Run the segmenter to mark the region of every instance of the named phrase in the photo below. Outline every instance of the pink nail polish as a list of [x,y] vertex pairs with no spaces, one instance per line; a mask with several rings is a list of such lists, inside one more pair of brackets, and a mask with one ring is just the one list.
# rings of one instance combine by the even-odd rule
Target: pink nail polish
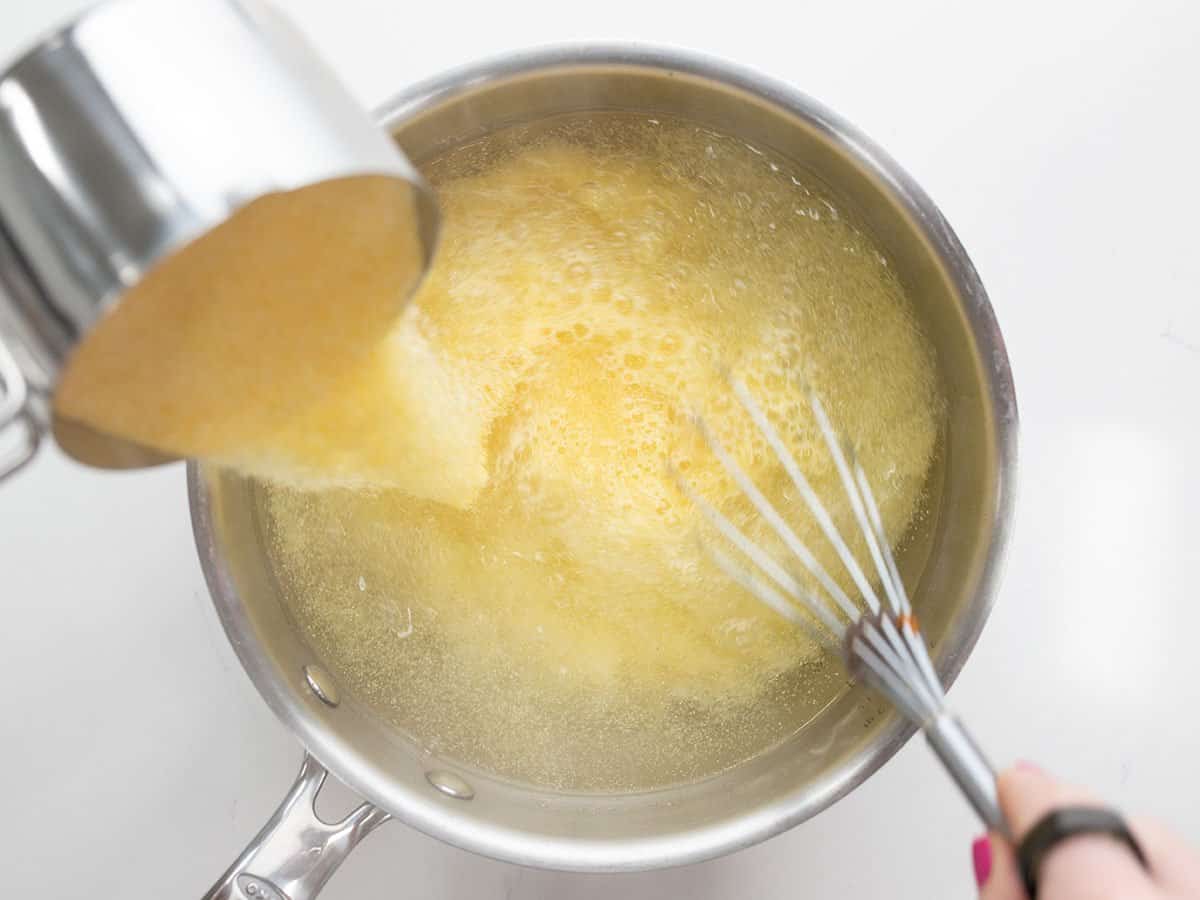
[[1015,767],[1019,770],[1034,774],[1042,775],[1045,774],[1041,767],[1027,760],[1020,760],[1016,762]]
[[975,878],[978,887],[982,888],[989,878],[992,866],[992,854],[989,836],[985,835],[972,842],[972,859]]

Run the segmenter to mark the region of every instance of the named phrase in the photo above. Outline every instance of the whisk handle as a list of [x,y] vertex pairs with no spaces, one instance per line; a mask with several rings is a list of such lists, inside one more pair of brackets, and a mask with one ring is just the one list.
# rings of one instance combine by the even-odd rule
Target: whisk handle
[[984,824],[992,831],[1006,837],[1011,837],[1009,828],[1001,810],[997,795],[995,770],[964,726],[956,717],[944,711],[927,724],[923,730],[930,746]]

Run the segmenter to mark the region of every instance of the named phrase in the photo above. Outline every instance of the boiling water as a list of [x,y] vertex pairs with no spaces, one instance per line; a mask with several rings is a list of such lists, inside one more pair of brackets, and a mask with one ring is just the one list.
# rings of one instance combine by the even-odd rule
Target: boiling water
[[[796,731],[840,691],[844,679],[817,646],[726,580],[703,553],[701,520],[665,471],[671,459],[704,494],[766,545],[772,542],[697,435],[688,414],[702,412],[728,448],[834,571],[837,566],[763,441],[738,409],[720,375],[726,366],[748,383],[847,532],[852,531],[836,476],[799,385],[811,383],[857,450],[875,488],[887,531],[898,542],[922,514],[922,491],[938,441],[942,406],[932,353],[884,253],[820,184],[784,160],[690,124],[613,114],[507,131],[443,156],[430,169],[446,219],[435,268],[390,340],[379,374],[341,402],[369,412],[340,427],[347,445],[357,440],[355,429],[392,429],[412,444],[429,441],[403,488],[311,491],[268,481],[260,487],[273,563],[290,612],[328,668],[353,695],[432,750],[522,781],[571,790],[640,790],[710,775],[753,756]],[[399,391],[407,403],[388,408],[379,401]]]

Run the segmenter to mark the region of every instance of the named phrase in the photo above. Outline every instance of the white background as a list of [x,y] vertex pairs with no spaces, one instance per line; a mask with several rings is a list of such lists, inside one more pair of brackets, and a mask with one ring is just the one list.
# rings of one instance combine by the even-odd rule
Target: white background
[[[1200,201],[1200,3],[1180,2],[991,2],[656,3],[642,0],[420,4],[363,0],[280,0],[366,104],[377,105],[405,84],[482,55],[563,39],[637,39],[695,48],[747,64],[790,82],[836,109],[889,149],[938,202],[980,269],[1008,341],[1021,409],[1020,490],[1014,538],[995,613],[951,697],[998,761],[1025,757],[1097,787],[1128,808],[1161,816],[1200,843],[1200,802],[1195,763],[1200,756],[1200,478],[1194,468],[1200,453],[1200,252],[1196,216]],[[289,785],[301,753],[243,676],[211,610],[192,547],[181,467],[127,476],[87,472],[50,451],[14,483],[0,487],[0,785],[3,894],[13,897],[198,897],[253,834]],[[861,789],[815,820],[756,848],[713,862],[668,872],[604,877],[526,871],[467,855],[392,823],[365,842],[326,889],[328,898],[640,898],[959,897],[973,894],[968,847],[977,827],[920,742],[913,742]],[[81,4],[72,0],[0,0],[0,49],[6,57]]]

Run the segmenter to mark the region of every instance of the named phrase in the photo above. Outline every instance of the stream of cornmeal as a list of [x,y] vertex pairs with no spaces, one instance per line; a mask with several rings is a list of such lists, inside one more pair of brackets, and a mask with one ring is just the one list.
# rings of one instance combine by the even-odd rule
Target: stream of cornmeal
[[[277,372],[221,375],[221,390],[243,399],[240,432],[229,429],[211,404],[205,422],[163,401],[153,425],[131,412],[143,441],[213,458],[257,477],[273,566],[290,613],[342,687],[431,750],[522,781],[571,790],[641,790],[709,775],[753,756],[794,732],[841,691],[845,679],[814,643],[729,581],[707,558],[701,519],[666,471],[670,459],[703,494],[771,550],[777,546],[701,441],[689,414],[698,412],[833,573],[841,571],[773,456],[733,398],[721,372],[731,370],[754,393],[847,533],[855,531],[800,383],[811,384],[858,453],[876,492],[887,532],[899,544],[923,513],[922,492],[938,444],[943,406],[932,351],[883,252],[819,182],[786,161],[689,123],[610,114],[513,129],[445,154],[428,167],[445,219],[434,269],[386,340],[354,360],[341,339],[343,362],[304,397]],[[374,245],[346,283],[300,305],[321,326],[336,321],[345,292],[385,293],[401,274]],[[287,415],[257,417],[255,403],[282,396]],[[82,390],[74,413],[105,426]],[[383,201],[373,193],[356,201],[368,215]],[[352,225],[354,208],[342,203],[334,213]]]

